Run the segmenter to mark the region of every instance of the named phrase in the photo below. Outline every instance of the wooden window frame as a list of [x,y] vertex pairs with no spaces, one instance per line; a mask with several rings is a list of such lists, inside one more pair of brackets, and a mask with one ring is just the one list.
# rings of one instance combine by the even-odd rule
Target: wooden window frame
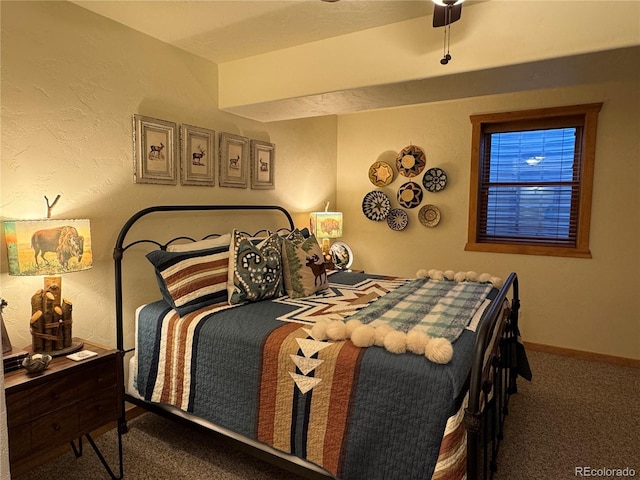
[[[594,166],[598,115],[603,103],[578,105],[486,114],[471,115],[472,136],[468,232],[468,240],[465,246],[466,251],[571,257],[584,258],[591,258],[589,242]],[[479,241],[480,216],[481,166],[482,143],[488,132],[504,131],[508,128],[524,125],[539,124],[542,129],[556,125],[563,118],[580,117],[583,133],[580,166],[580,190],[577,213],[577,234],[575,247],[522,242],[514,243],[490,241]]]

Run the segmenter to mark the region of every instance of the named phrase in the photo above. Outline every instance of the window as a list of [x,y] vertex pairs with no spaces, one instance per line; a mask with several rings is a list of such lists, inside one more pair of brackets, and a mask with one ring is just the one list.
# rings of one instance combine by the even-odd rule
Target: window
[[472,147],[469,226],[469,236],[465,250],[525,254],[568,256],[590,258],[589,241],[590,218],[597,119],[602,103],[493,114],[472,115]]

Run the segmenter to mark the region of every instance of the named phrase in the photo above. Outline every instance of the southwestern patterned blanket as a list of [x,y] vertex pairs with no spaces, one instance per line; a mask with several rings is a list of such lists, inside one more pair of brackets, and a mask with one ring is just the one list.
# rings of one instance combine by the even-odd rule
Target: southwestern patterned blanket
[[[423,356],[409,354],[395,355],[379,347],[357,348],[349,341],[317,341],[311,334],[311,324],[321,318],[345,319],[356,313],[364,314],[386,295],[407,285],[407,280],[342,272],[330,276],[330,288],[325,294],[295,301],[285,299],[257,302],[229,308],[205,308],[181,317],[161,300],[141,308],[138,313],[136,389],[145,400],[173,405],[209,421],[317,464],[340,479],[426,480],[432,476],[448,418],[457,410],[456,400],[462,391],[471,365],[475,336],[473,330],[462,328],[453,343],[454,353],[452,360],[444,365],[432,363]],[[488,288],[482,295],[491,298],[497,290]]]

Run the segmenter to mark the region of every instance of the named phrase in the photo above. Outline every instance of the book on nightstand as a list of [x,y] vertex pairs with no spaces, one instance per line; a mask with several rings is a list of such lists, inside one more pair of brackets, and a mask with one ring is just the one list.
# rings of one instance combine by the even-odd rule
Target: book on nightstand
[[18,369],[22,368],[22,362],[28,355],[27,351],[19,350],[11,350],[3,355],[3,369],[5,374]]

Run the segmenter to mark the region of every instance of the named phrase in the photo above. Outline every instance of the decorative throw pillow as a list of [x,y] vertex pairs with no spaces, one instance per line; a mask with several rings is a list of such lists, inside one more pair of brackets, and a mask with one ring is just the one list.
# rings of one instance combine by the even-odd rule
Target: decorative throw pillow
[[286,293],[292,298],[299,298],[309,296],[328,287],[327,275],[321,248],[314,234],[306,237],[299,231],[295,231],[283,240],[282,252],[284,268],[284,284]]
[[229,293],[229,303],[233,305],[244,302],[254,302],[280,296],[282,292],[282,269],[281,246],[282,239],[276,234],[271,235],[265,239],[256,244],[250,237],[234,229],[230,248],[228,285]]
[[181,316],[202,307],[226,301],[229,259],[229,245],[222,245],[214,248],[184,252],[170,252],[159,250],[151,252],[146,256],[154,266],[159,287],[163,297]]

